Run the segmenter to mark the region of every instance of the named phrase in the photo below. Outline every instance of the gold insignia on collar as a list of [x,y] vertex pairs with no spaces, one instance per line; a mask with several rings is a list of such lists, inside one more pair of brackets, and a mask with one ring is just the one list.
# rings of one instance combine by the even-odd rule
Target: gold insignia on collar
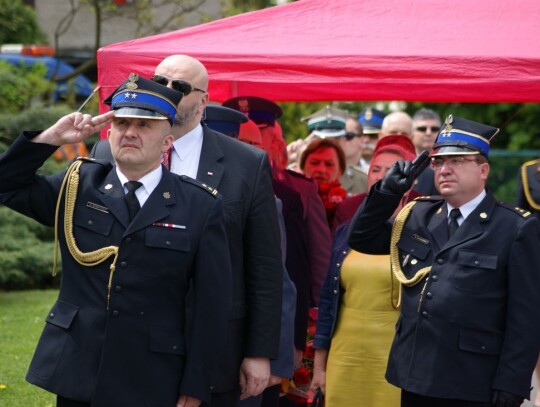
[[126,84],[126,88],[132,90],[139,88],[136,82],[137,82],[139,78],[139,75],[135,73],[130,73],[129,77],[128,78],[128,83]]
[[485,219],[489,216],[484,212],[483,211],[480,215],[480,217],[483,219]]
[[113,188],[113,185],[111,184],[107,184],[104,188],[107,190],[109,190]]
[[442,208],[439,208],[437,212],[435,213],[437,214],[441,214],[442,212]]
[[213,174],[213,172],[209,171],[208,170],[207,175],[212,176]]
[[163,196],[165,199],[170,199],[171,197],[171,196],[170,192],[165,192],[164,191]]

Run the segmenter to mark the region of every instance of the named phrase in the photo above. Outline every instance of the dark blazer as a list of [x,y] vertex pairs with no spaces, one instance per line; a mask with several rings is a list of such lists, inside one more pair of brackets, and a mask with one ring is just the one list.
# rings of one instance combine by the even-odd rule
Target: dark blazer
[[[188,177],[179,177],[164,170],[161,181],[130,224],[123,190],[114,167],[108,161],[82,163],[73,219],[73,233],[79,249],[84,253],[113,245],[119,248],[108,301],[108,286],[112,257],[95,266],[83,266],[76,261],[67,249],[64,227],[58,227],[63,270],[59,297],[47,317],[45,326],[27,375],[29,382],[67,398],[88,402],[103,407],[126,405],[141,406],[174,406],[180,393],[208,401],[215,382],[216,363],[223,351],[223,333],[226,329],[232,304],[231,291],[232,279],[221,198]],[[0,201],[5,205],[46,225],[53,225],[61,177],[47,177],[36,175],[36,171],[55,150],[55,146],[27,141],[36,134],[26,133],[15,141],[8,151],[0,157]],[[189,337],[185,337],[185,297],[191,282],[193,289],[193,324],[189,332]],[[59,212],[59,225],[65,224],[63,203]]]
[[[263,357],[274,358],[278,355],[282,286],[282,270],[279,232],[275,200],[273,191],[270,165],[266,155],[263,151],[203,126],[203,143],[197,176],[197,180],[217,189],[223,198],[223,206],[233,274],[233,305],[229,327],[226,333],[226,350],[220,358],[220,366],[215,388],[217,392],[232,390],[238,387],[239,368],[243,357]],[[102,140],[90,154],[99,158],[98,152],[109,149]]]
[[[422,268],[431,266],[430,277],[411,287],[403,287],[401,314],[396,326],[396,335],[391,349],[386,377],[389,382],[412,393],[433,397],[457,399],[489,403],[494,389],[512,393],[526,398],[530,397],[530,381],[540,347],[540,298],[538,291],[540,276],[538,269],[540,262],[540,228],[538,220],[511,206],[497,201],[488,190],[487,195],[448,241],[447,234],[446,204],[441,197],[420,198],[407,219],[397,245],[404,274],[409,278]],[[370,192],[363,207],[355,216],[349,230],[349,244],[353,249],[372,254],[389,254],[391,225],[388,221],[402,196],[382,193],[377,182]]]
[[284,182],[274,178],[273,185],[275,194],[280,200],[282,204],[282,214],[285,226],[286,242],[286,267],[289,275],[295,285],[297,293],[296,298],[296,313],[294,319],[295,328],[294,335],[294,344],[297,349],[304,350],[306,345],[308,317],[310,302],[310,296],[312,283],[309,257],[307,250],[307,242],[306,233],[303,220],[303,209],[300,194],[295,190]]

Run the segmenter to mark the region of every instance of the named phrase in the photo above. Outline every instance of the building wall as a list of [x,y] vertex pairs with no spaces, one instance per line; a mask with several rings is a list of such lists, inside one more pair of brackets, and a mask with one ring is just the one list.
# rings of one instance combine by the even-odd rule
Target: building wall
[[[94,47],[96,27],[95,15],[91,7],[84,5],[76,15],[74,20],[69,29],[59,38],[59,47],[63,50],[75,50],[92,52]],[[70,11],[70,0],[54,0],[54,6],[51,0],[34,0],[34,4],[41,27],[48,36],[50,45],[54,45],[55,30]],[[102,22],[101,46],[137,38],[136,33],[136,24],[133,19],[116,17]],[[196,12],[189,13],[184,15],[181,22],[178,26],[164,31],[170,31],[221,18],[221,0],[206,0]],[[158,26],[162,25],[168,16],[174,12],[174,6],[168,5],[151,10],[156,14],[154,25]],[[126,4],[118,7],[127,13],[133,10],[133,5],[129,4],[131,0],[126,0]],[[155,5],[164,0],[152,0]],[[194,1],[187,0],[186,4]],[[75,4],[80,2],[75,0]]]

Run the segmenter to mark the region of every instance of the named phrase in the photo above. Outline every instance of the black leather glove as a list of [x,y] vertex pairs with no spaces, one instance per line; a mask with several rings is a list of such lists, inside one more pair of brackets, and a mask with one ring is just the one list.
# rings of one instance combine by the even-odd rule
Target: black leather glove
[[524,400],[524,398],[504,391],[494,390],[492,400],[492,405],[496,407],[520,407]]
[[381,182],[380,190],[383,192],[398,195],[402,195],[412,187],[415,178],[428,166],[430,160],[428,151],[423,151],[413,162],[400,160],[395,163],[385,175]]

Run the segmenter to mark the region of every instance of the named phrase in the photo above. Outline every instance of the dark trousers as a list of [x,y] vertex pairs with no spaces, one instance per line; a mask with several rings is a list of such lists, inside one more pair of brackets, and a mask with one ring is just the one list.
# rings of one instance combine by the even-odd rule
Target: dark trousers
[[401,407],[490,407],[491,403],[478,402],[462,400],[429,397],[420,395],[402,390],[401,395]]
[[59,396],[57,396],[57,407],[91,407],[91,404],[87,402],[83,402],[75,400],[69,399]]

